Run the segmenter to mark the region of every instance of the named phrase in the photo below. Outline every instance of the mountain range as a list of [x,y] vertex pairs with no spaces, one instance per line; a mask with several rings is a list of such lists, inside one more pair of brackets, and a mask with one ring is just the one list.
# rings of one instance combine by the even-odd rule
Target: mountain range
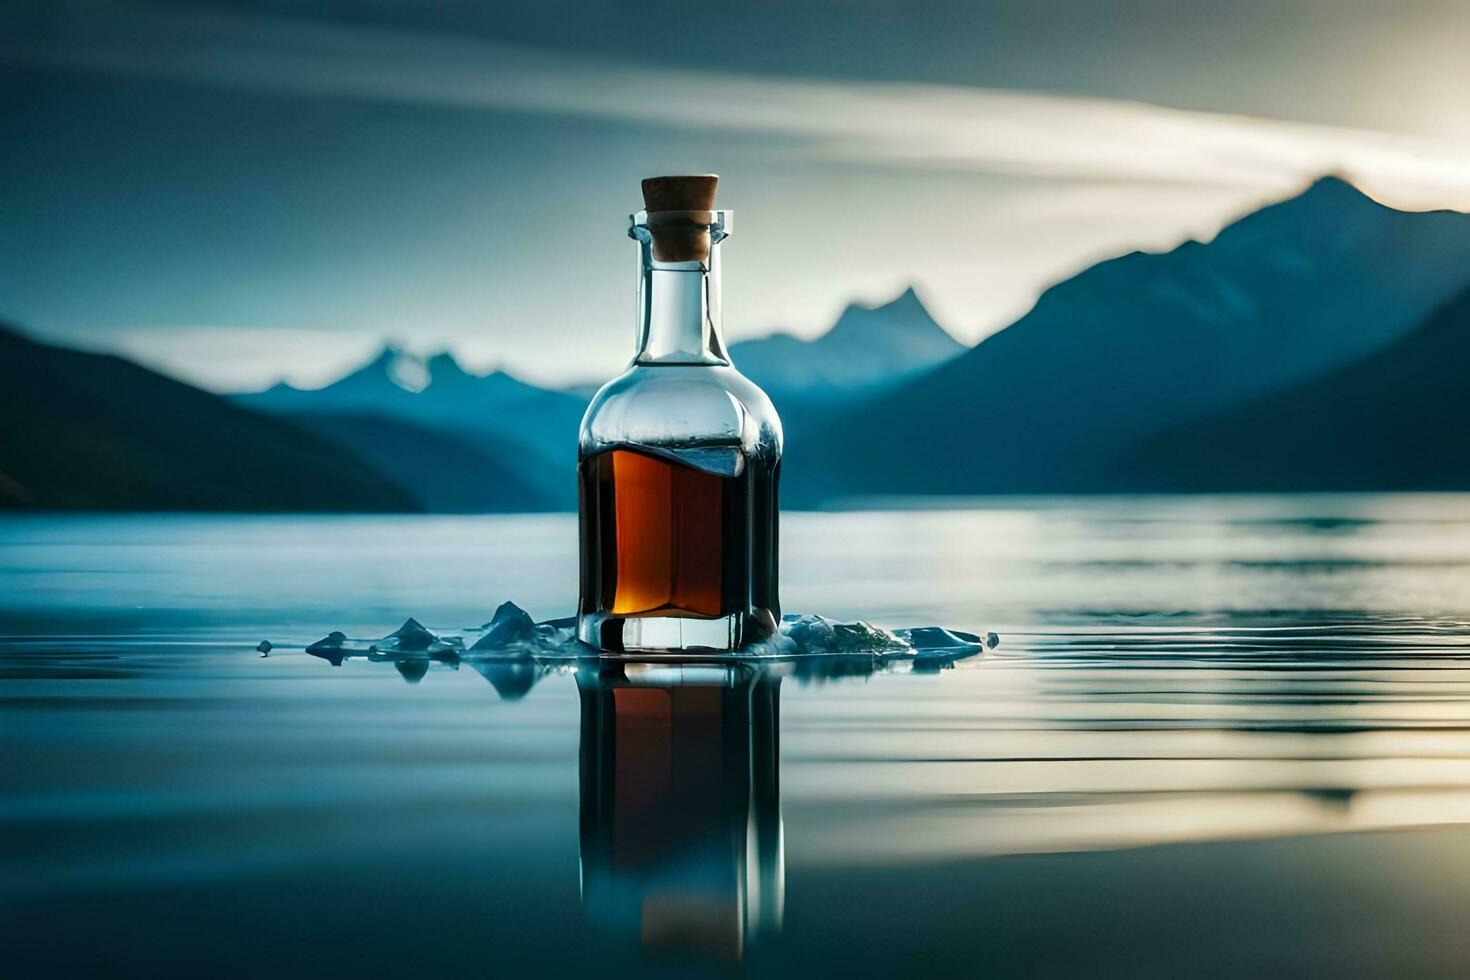
[[11,329],[0,328],[0,506],[71,510],[288,511],[412,511],[420,509],[414,499],[349,450],[288,423],[238,407],[226,400],[114,356],[70,350],[36,342]]
[[[1118,487],[1144,491],[1286,491],[1304,489],[1331,491],[1462,490],[1470,487],[1470,399],[1467,393],[1467,367],[1470,363],[1470,291],[1468,287],[1437,309],[1422,325],[1378,353],[1300,385],[1253,399],[1241,407],[1201,422],[1169,429],[1141,443],[1121,458],[1111,478]],[[1302,473],[1311,473],[1310,485],[1303,486]]]
[[[502,510],[525,509],[567,509],[575,506],[575,481],[570,474],[575,465],[576,432],[588,399],[572,393],[535,386],[501,370],[478,376],[466,371],[448,351],[423,359],[394,345],[386,345],[372,360],[334,382],[318,389],[300,389],[283,382],[261,392],[232,396],[236,404],[293,421],[347,442],[354,451],[388,459],[417,458],[428,480],[438,458],[446,466],[463,467],[471,458],[517,475],[511,484],[494,480],[478,481],[455,490],[455,510]],[[442,455],[429,454],[420,433],[434,432]],[[420,493],[438,495],[442,490],[425,490]]]
[[[553,434],[571,424],[573,433],[587,402],[581,396],[533,385],[501,370],[478,376],[466,371],[448,351],[423,359],[395,345],[385,345],[372,360],[320,389],[300,389],[283,382],[261,392],[233,396],[237,404],[273,414],[311,415],[377,415],[458,432],[476,441],[487,435],[495,437],[486,445],[497,453],[507,448],[495,440],[503,438],[552,459]],[[574,453],[575,437],[567,450]]]
[[[1454,212],[1400,212],[1377,203],[1340,179],[1328,176],[1291,199],[1263,208],[1227,226],[1210,243],[1188,242],[1164,254],[1134,253],[1102,262],[1047,290],[1024,317],[962,355],[873,398],[861,400],[790,443],[782,490],[786,499],[809,506],[842,497],[928,494],[1094,492],[1124,489],[1118,478],[1121,457],[1132,457],[1143,440],[1238,409],[1265,395],[1303,385],[1379,353],[1418,327],[1431,311],[1470,283],[1470,216]],[[1319,478],[1302,459],[1280,483],[1295,489],[1313,489]],[[1237,462],[1221,457],[1221,472]]]
[[[576,421],[601,382],[551,389],[535,386],[501,370],[478,376],[466,371],[448,351],[423,358],[389,343],[365,364],[322,388],[302,389],[283,382],[262,391],[233,396],[239,404],[273,413],[332,412],[374,413],[463,430],[500,432],[540,446],[545,442],[543,424],[562,422],[575,413]],[[851,303],[829,330],[811,341],[784,333],[733,343],[728,350],[736,365],[778,403],[796,405],[844,400],[890,388],[961,353],[966,349],[935,321],[911,287],[890,302],[873,306]],[[508,413],[516,414],[515,425],[506,424]]]
[[[516,470],[523,487],[492,480],[477,480],[451,492],[453,510],[564,509],[575,507],[575,482],[568,476],[574,464],[577,430],[591,392],[581,384],[566,390],[540,388],[501,370],[478,376],[465,370],[448,351],[422,358],[397,346],[387,345],[370,361],[320,389],[300,389],[283,382],[263,391],[233,396],[237,404],[281,417],[320,433],[378,461],[402,461],[412,456],[425,466],[438,457],[459,468],[469,459]],[[911,288],[892,301],[878,306],[849,305],[832,328],[814,341],[783,334],[733,344],[730,353],[738,367],[770,394],[789,424],[813,417],[844,401],[888,389],[967,349],[935,322]],[[425,429],[452,443],[436,456],[425,446]],[[444,508],[443,491],[423,490],[421,503],[433,510]]]
[[[1227,226],[1211,241],[1105,260],[1046,290],[1027,315],[969,349],[937,325],[912,289],[879,306],[850,305],[827,333],[808,341],[782,333],[731,345],[733,362],[772,395],[787,429],[782,503],[807,508],[896,495],[1076,492],[1470,489],[1470,458],[1459,445],[1470,411],[1461,380],[1470,350],[1470,214],[1395,211],[1331,176]],[[532,511],[573,509],[576,430],[590,392],[541,388],[500,370],[477,376],[445,352],[426,359],[392,346],[333,383],[312,391],[285,385],[227,398],[206,393],[112,356],[64,350],[0,330],[0,506],[107,509]]]
[[826,333],[809,341],[784,333],[730,344],[729,354],[739,370],[758,384],[780,409],[794,410],[814,404],[829,404],[872,395],[923,373],[967,350],[937,323],[911,287],[894,300],[877,306],[850,304]]

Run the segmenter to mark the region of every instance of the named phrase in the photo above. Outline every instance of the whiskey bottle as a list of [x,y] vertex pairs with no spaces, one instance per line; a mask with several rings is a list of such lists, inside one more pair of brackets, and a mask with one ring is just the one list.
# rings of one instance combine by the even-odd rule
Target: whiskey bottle
[[730,652],[774,632],[781,617],[777,595],[778,495],[782,434],[779,418],[766,395],[733,367],[721,336],[720,249],[731,230],[731,213],[713,207],[717,175],[656,177],[643,181],[645,209],[631,216],[629,233],[639,247],[637,351],[627,370],[597,391],[584,416],[579,433],[579,496],[581,571],[578,634],[583,641],[606,652]]

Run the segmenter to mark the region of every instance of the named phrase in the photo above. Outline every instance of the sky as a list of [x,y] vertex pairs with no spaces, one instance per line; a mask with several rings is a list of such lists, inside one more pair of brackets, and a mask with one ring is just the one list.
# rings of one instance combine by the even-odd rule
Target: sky
[[720,172],[720,203],[737,214],[724,254],[726,336],[733,341],[781,330],[812,337],[830,326],[847,302],[883,302],[911,284],[951,333],[973,343],[1022,315],[1043,288],[1106,256],[1208,238],[1230,219],[1335,171],[1395,207],[1470,207],[1470,3],[1400,0],[921,2],[580,3],[8,3],[0,18],[0,317],[54,341],[118,351],[213,390],[251,390],[281,379],[320,385],[391,339],[423,352],[451,348],[472,369],[499,367],[548,383],[610,376],[632,353],[635,248],[624,235],[643,175]]

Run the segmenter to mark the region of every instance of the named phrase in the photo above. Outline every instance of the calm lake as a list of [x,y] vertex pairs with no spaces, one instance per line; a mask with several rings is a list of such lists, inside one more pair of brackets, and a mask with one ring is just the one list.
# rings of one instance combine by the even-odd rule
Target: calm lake
[[500,674],[437,662],[420,671],[358,657],[334,666],[302,649],[330,631],[381,638],[411,615],[438,632],[462,633],[511,599],[539,619],[570,615],[577,595],[575,517],[7,517],[0,520],[0,915],[7,976],[619,976],[746,972],[763,976],[1227,976],[1272,974],[1462,976],[1470,956],[1470,499],[1467,495],[1002,499],[944,509],[783,515],[782,606],[894,627],[934,624],[1000,635],[1000,646],[941,670],[852,671],[658,668],[608,677],[591,667]]

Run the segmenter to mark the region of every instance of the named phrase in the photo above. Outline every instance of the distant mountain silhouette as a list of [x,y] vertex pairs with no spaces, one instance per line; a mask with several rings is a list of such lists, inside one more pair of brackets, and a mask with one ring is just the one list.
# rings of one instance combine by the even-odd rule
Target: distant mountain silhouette
[[261,392],[231,396],[240,404],[275,413],[349,413],[370,412],[432,424],[474,429],[507,427],[504,412],[549,411],[564,417],[574,414],[579,418],[586,402],[563,392],[537,387],[502,371],[477,376],[464,370],[451,353],[442,352],[425,360],[394,345],[385,345],[372,360],[329,385],[316,389],[301,389],[283,382]]
[[[735,365],[770,395],[779,408],[784,405],[803,410],[826,407],[844,400],[868,396],[932,368],[968,349],[934,320],[911,286],[890,302],[871,307],[856,303],[848,305],[837,321],[826,333],[809,340],[781,332],[728,345]],[[589,400],[604,381],[568,385],[564,390]]]
[[1114,489],[1116,454],[1155,433],[1229,412],[1260,396],[1300,385],[1366,358],[1396,342],[1450,295],[1470,284],[1470,216],[1452,212],[1404,213],[1380,205],[1337,178],[1322,178],[1300,195],[1243,217],[1206,244],[1189,242],[1165,254],[1134,253],[1098,264],[1045,292],[1030,313],[972,350],[893,390],[852,407],[818,432],[789,445],[782,495],[799,504],[852,495],[920,493],[1081,492]]
[[574,466],[577,428],[586,405],[586,398],[529,384],[501,370],[480,376],[465,371],[452,355],[444,351],[425,360],[389,344],[365,365],[321,389],[299,389],[283,383],[261,392],[232,396],[241,405],[302,420],[312,416],[372,416],[398,420],[445,433],[454,444],[469,444],[503,469],[520,468],[524,482],[548,495],[561,507],[575,506]]
[[[371,361],[320,389],[299,389],[284,382],[264,391],[233,396],[242,405],[287,417],[302,425],[323,417],[323,425],[310,425],[381,464],[381,453],[340,422],[345,418],[395,419],[445,434],[449,446],[468,447],[486,462],[505,468],[516,459],[524,482],[556,506],[575,507],[574,463],[577,429],[590,393],[553,390],[533,385],[500,371],[481,376],[469,373],[447,352],[423,359],[394,345],[386,345]],[[874,308],[851,304],[831,330],[810,342],[782,334],[732,345],[731,354],[737,366],[769,392],[780,407],[788,408],[787,425],[799,428],[810,412],[847,398],[856,399],[893,386],[966,350],[934,321],[911,288],[892,301]],[[432,457],[426,444],[416,456],[426,463]],[[466,503],[455,490],[456,507]]]
[[967,348],[944,330],[929,313],[911,287],[892,301],[875,307],[850,304],[831,329],[809,341],[782,333],[730,345],[730,355],[737,368],[766,391],[777,405],[832,401],[870,395],[883,388],[893,387],[962,353]]
[[301,389],[283,381],[262,392],[231,396],[237,403],[261,410],[279,413],[310,410],[341,413],[370,411],[395,414],[406,409],[417,392],[428,383],[427,366],[422,360],[394,345],[386,344],[370,361],[321,389]]
[[1219,418],[1174,429],[1147,440],[1123,457],[1115,476],[1120,486],[1153,491],[1299,491],[1470,490],[1470,292],[1469,288],[1434,312],[1421,327],[1371,357],[1303,385],[1265,396]]
[[538,461],[526,471],[515,468],[522,455],[518,449],[488,451],[483,439],[477,441],[450,430],[429,427],[397,418],[371,414],[321,414],[312,412],[281,417],[355,453],[411,495],[420,508],[435,513],[539,512],[566,509],[568,495],[547,487],[551,467]]
[[[1242,217],[1208,243],[1104,261],[1053,287],[1018,322],[967,351],[936,324],[911,289],[882,307],[850,306],[830,332],[809,342],[782,335],[733,345],[732,356],[787,412],[783,499],[796,507],[863,495],[1129,491],[1470,489],[1470,457],[1459,444],[1470,418],[1462,377],[1470,360],[1470,214],[1400,212],[1375,203],[1341,180],[1324,177],[1298,196]],[[569,509],[575,505],[575,436],[586,398],[535,386],[503,372],[469,374],[447,352],[425,360],[391,345],[337,382],[312,391],[283,385],[231,400],[208,394],[119,358],[49,346],[0,328],[0,506],[50,508],[321,511],[511,511]]]
[[77,351],[39,343],[0,327],[0,506],[52,509],[227,511],[416,511],[414,500],[354,455],[314,435],[113,356]]

